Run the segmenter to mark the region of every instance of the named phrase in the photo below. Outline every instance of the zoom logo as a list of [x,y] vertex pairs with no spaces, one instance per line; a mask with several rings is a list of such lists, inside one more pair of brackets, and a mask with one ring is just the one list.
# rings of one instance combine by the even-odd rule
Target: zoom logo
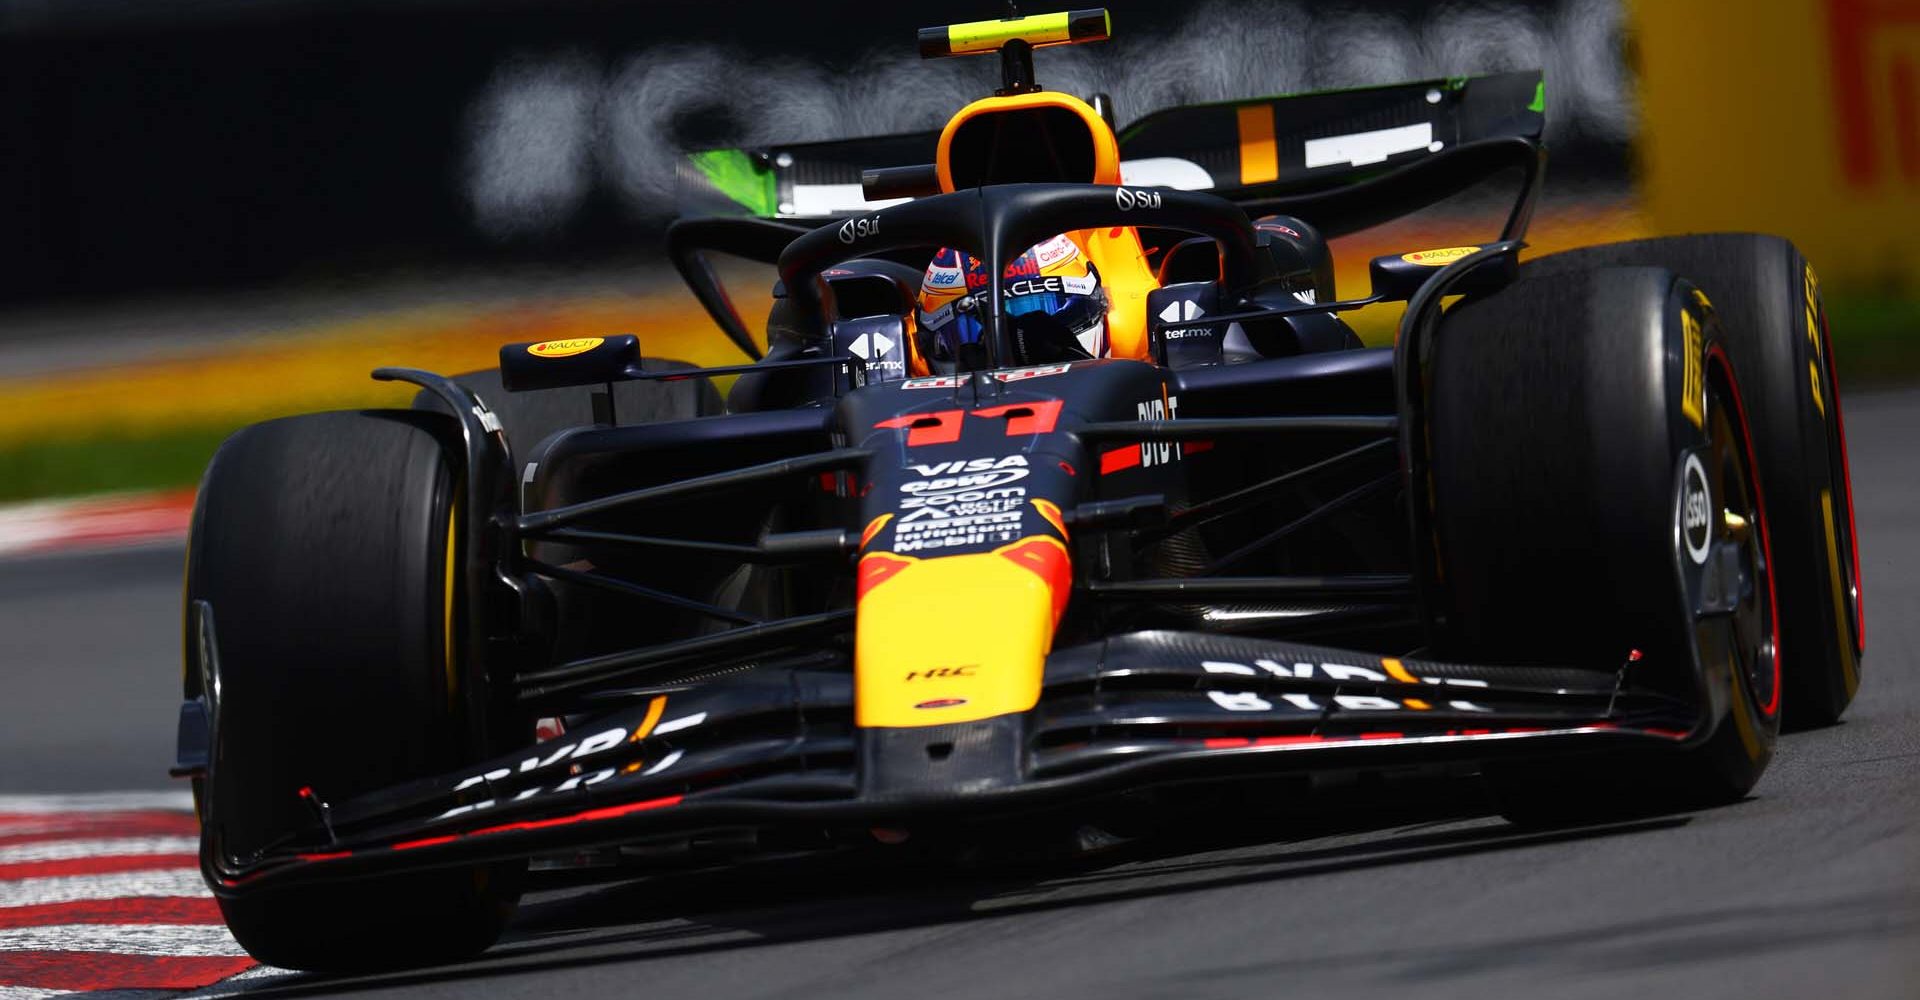
[[880,220],[878,216],[847,220],[838,230],[838,239],[845,244],[851,244],[859,239],[878,234]]
[[1118,208],[1123,212],[1138,208],[1157,209],[1161,207],[1161,196],[1159,192],[1148,190],[1133,190],[1123,187],[1116,187],[1115,201]]

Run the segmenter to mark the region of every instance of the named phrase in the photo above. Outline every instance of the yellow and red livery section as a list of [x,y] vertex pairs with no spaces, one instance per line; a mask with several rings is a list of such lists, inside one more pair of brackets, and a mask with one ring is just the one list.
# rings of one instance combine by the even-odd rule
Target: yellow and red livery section
[[860,559],[857,576],[858,612],[855,655],[856,724],[865,727],[915,727],[969,722],[1028,710],[1037,703],[1054,632],[1072,590],[1071,557],[1061,540],[1038,534],[986,552],[927,558],[872,551]]

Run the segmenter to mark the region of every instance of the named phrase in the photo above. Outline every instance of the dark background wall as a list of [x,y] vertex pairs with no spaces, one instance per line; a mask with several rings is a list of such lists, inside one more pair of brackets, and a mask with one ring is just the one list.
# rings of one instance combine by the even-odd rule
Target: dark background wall
[[[913,30],[925,23],[993,17],[1003,8],[991,3],[916,5],[848,1],[769,5],[663,0],[644,2],[205,0],[158,5],[127,0],[0,0],[0,301],[53,301],[129,291],[222,288],[392,269],[580,259],[646,250],[671,212],[671,161],[685,148],[734,142],[822,138],[936,126],[958,104],[991,88],[990,59],[921,64],[913,55]],[[1411,0],[1330,6],[1256,0],[1189,5],[1111,2],[1117,39],[1106,45],[1040,54],[1040,81],[1066,90],[1115,94],[1123,123],[1164,104],[1494,69],[1546,66],[1555,141],[1588,150],[1576,159],[1604,180],[1621,176],[1632,118],[1614,0],[1431,5]]]

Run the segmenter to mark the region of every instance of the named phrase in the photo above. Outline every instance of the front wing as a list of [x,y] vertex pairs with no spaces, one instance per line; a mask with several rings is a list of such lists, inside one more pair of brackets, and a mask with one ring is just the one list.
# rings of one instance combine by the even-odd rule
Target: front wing
[[1138,632],[1056,651],[1048,658],[1041,702],[1029,712],[950,726],[885,729],[853,726],[853,682],[847,669],[769,669],[670,690],[620,692],[632,705],[556,738],[454,775],[424,780],[326,806],[306,833],[256,857],[228,858],[214,835],[203,844],[203,866],[217,893],[242,893],[282,883],[515,857],[556,849],[619,843],[672,832],[741,825],[903,825],[940,816],[985,816],[1064,804],[1166,782],[1403,765],[1623,746],[1685,746],[1708,736],[1699,702],[1637,687],[1631,662],[1614,674],[1564,668],[1459,665],[1204,633]]

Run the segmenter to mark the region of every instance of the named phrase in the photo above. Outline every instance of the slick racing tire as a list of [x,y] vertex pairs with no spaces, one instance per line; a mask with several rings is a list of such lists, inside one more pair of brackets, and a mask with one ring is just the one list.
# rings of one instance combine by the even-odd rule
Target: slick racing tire
[[1737,800],[1752,788],[1770,759],[1780,720],[1780,664],[1768,502],[1754,471],[1753,438],[1739,383],[1711,308],[1690,283],[1658,268],[1604,268],[1524,279],[1492,295],[1464,302],[1448,313],[1437,332],[1430,375],[1431,499],[1447,635],[1457,654],[1481,662],[1550,663],[1588,667],[1702,706],[1694,734],[1672,733],[1676,746],[1486,766],[1502,813],[1519,822],[1556,823],[1690,809]]
[[1659,266],[1696,283],[1709,298],[1721,320],[1723,340],[1745,395],[1763,487],[1771,505],[1785,690],[1785,723],[1793,729],[1836,722],[1852,700],[1859,684],[1864,642],[1858,553],[1841,403],[1828,324],[1813,269],[1789,241],[1776,237],[1752,234],[1707,234],[1635,241],[1570,251],[1529,262],[1522,273],[1536,275],[1618,265]]
[[[187,573],[189,698],[213,661],[211,767],[199,786],[203,866],[222,858],[242,860],[314,830],[319,810],[301,791],[330,803],[457,768],[488,753],[469,716],[472,685],[462,673],[459,578],[463,501],[452,448],[459,430],[446,416],[412,411],[346,411],[292,417],[246,427],[222,444],[205,474],[194,515]],[[253,956],[276,967],[335,972],[422,964],[474,955],[494,941],[517,903],[524,861],[248,891],[241,885],[216,891],[234,938]],[[197,652],[198,618],[211,617],[212,656]]]
[[[529,458],[545,440],[560,431],[593,424],[592,387],[580,386],[513,392],[504,389],[498,368],[478,370],[454,376],[453,380],[477,395],[499,418],[515,458]],[[710,379],[690,379],[682,381],[630,381],[614,383],[612,401],[615,420],[620,426],[714,415],[723,412],[722,402]],[[678,361],[648,358],[641,365],[647,371],[691,370],[693,366]],[[413,408],[445,412],[445,404],[433,393],[422,390],[413,400]]]

